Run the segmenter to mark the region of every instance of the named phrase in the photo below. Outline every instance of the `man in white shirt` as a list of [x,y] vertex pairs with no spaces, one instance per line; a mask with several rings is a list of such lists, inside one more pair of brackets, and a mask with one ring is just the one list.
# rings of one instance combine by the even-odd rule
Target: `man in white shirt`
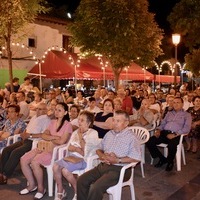
[[0,161],[0,184],[6,183],[7,177],[11,176],[13,172],[18,164],[22,155],[31,150],[32,146],[32,141],[33,143],[34,138],[40,138],[42,134],[46,129],[48,126],[50,122],[50,120],[46,114],[47,112],[47,107],[45,103],[41,103],[38,107],[37,110],[36,115],[32,117],[25,131],[21,135],[21,136],[23,140],[15,143],[5,148],[4,147]]

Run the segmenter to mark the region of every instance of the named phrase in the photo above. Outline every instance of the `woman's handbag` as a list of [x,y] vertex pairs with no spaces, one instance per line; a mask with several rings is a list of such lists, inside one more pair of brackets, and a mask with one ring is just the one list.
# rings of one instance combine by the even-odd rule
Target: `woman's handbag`
[[53,152],[53,150],[55,146],[51,141],[40,140],[39,142],[38,140],[38,143],[37,148],[41,151],[49,152]]
[[64,157],[63,159],[68,162],[75,163],[73,164],[78,163],[84,160],[82,159],[84,158],[81,158],[73,156],[66,156],[68,157]]

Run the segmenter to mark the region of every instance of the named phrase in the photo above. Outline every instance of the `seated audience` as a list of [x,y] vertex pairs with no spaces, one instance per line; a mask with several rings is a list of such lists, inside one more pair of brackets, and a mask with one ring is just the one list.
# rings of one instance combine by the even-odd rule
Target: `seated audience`
[[63,99],[63,103],[64,102],[67,104],[73,104],[74,103],[73,92],[69,89],[67,89],[64,94],[62,92],[61,94]]
[[22,140],[6,147],[3,150],[0,161],[0,184],[6,184],[7,182],[7,178],[12,175],[20,160],[21,156],[23,156],[26,152],[30,151],[32,147],[32,143],[34,139],[35,138],[39,138],[41,137],[41,133],[46,129],[50,121],[46,114],[47,113],[47,109],[46,104],[42,103],[38,106],[38,107],[36,115],[32,117],[30,121],[27,126],[26,130],[21,134]]
[[139,110],[136,113],[132,120],[130,120],[130,124],[128,125],[133,126],[139,126],[143,127],[147,129],[151,129],[154,121],[154,113],[149,109],[150,103],[148,99],[143,99]]
[[156,103],[156,98],[155,94],[151,93],[149,96],[150,106],[149,107],[152,111],[154,114],[159,113],[161,113],[161,107],[159,103],[157,101]]
[[186,111],[189,112],[191,114],[192,118],[192,122],[191,129],[187,137],[185,137],[185,138],[187,145],[186,151],[190,151],[190,150],[194,153],[196,153],[198,148],[197,141],[200,137],[200,96],[195,96],[193,100],[193,107],[188,107],[190,108]]
[[114,111],[122,110],[122,100],[120,98],[116,98],[113,100],[114,106]]
[[79,90],[78,92],[77,90],[77,95],[75,99],[74,100],[74,104],[79,106],[81,108],[79,109],[84,109],[87,104],[87,100],[85,99],[83,91]]
[[96,114],[94,123],[93,127],[98,133],[99,138],[103,138],[107,132],[111,129],[112,129],[112,121],[114,105],[112,100],[108,99],[106,99],[103,104],[103,112],[100,112]]
[[19,116],[24,120],[26,120],[27,119],[29,115],[29,110],[30,112],[28,105],[25,100],[26,97],[24,92],[22,91],[21,91],[17,93],[16,96],[18,103],[18,104],[20,107],[20,114]]
[[55,180],[57,185],[57,193],[55,199],[60,200],[58,199],[62,199],[66,196],[66,192],[63,187],[62,180],[62,174],[66,180],[71,184],[74,190],[75,194],[73,200],[75,200],[77,191],[77,185],[76,187],[77,182],[75,178],[72,173],[73,171],[77,170],[81,170],[85,169],[87,164],[85,160],[89,156],[94,154],[95,150],[96,149],[99,142],[98,137],[98,132],[93,129],[91,129],[94,119],[94,115],[91,113],[87,111],[82,111],[84,112],[81,112],[78,118],[79,128],[72,135],[68,149],[68,153],[67,157],[55,162],[53,169],[54,175]]
[[83,110],[86,110],[94,114],[96,114],[102,111],[101,110],[100,108],[96,106],[96,101],[94,97],[90,97],[88,100],[88,107],[87,107]]
[[[183,110],[183,102],[182,98],[178,97],[176,97],[173,101],[173,110],[168,112],[163,120],[161,120],[161,124],[160,125],[156,130],[154,134],[149,140],[146,144],[149,150],[152,157],[153,158],[159,158],[159,160],[155,167],[160,167],[167,163],[166,171],[170,171],[173,169],[174,163],[174,159],[176,154],[177,148],[178,143],[179,145],[180,136],[181,134],[185,134],[189,133],[191,126],[192,118],[191,120],[191,115],[187,112]],[[163,155],[160,151],[157,146],[157,145],[161,143],[165,143],[168,144],[168,154],[167,158],[163,156]]]
[[133,104],[132,100],[130,96],[126,96],[126,93],[124,89],[118,89],[117,93],[117,97],[121,98],[122,102],[122,110],[126,111],[129,115],[133,114]]
[[17,91],[22,91],[26,94],[28,94],[28,92],[30,92],[33,88],[33,84],[32,86],[31,81],[29,77],[25,77],[24,79],[24,83],[21,84],[19,90]]
[[45,101],[42,99],[42,94],[40,93],[34,93],[34,99],[29,105],[30,112],[29,115],[30,118],[34,116],[36,113],[37,108],[40,104],[41,103]]
[[15,134],[19,134],[23,132],[25,130],[26,126],[25,122],[19,117],[20,107],[17,105],[9,105],[7,108],[7,119],[4,125],[4,127],[2,131],[0,131],[0,149],[1,149],[7,145],[7,140],[6,140],[9,136],[13,136]]
[[70,113],[69,111],[70,123],[72,124],[72,128],[74,132],[78,127],[79,125],[78,124],[78,117],[80,110],[79,106],[75,105],[71,105],[73,106],[70,106]]
[[[101,143],[101,148],[96,151],[99,158],[101,162],[98,166],[91,170],[85,173],[78,178],[77,187],[77,200],[84,200],[88,199],[93,200],[99,200],[103,199],[103,195],[109,187],[113,186],[118,183],[120,172],[122,167],[128,163],[135,162],[139,162],[141,159],[141,155],[140,142],[130,129],[127,127],[129,123],[129,115],[124,111],[116,111],[113,118],[113,129],[106,134]],[[125,175],[125,181],[130,177],[130,170]]]
[[172,95],[168,95],[166,98],[166,102],[163,103],[162,106],[163,104],[162,111],[162,119],[166,116],[167,112],[173,110],[173,101],[175,97]]
[[55,114],[56,119],[51,121],[48,127],[41,136],[44,141],[41,142],[47,141],[49,141],[48,144],[49,144],[48,149],[40,149],[38,143],[38,148],[36,148],[28,152],[24,155],[21,158],[20,162],[22,171],[27,180],[29,184],[28,185],[25,189],[21,190],[20,193],[22,195],[28,194],[28,193],[37,189],[37,193],[35,194],[34,199],[40,199],[45,195],[46,191],[43,184],[43,170],[42,166],[45,166],[50,164],[52,157],[53,149],[55,146],[64,144],[69,141],[72,131],[72,127],[68,120],[69,120],[68,109],[68,108],[67,104],[63,103],[59,103],[56,107]]

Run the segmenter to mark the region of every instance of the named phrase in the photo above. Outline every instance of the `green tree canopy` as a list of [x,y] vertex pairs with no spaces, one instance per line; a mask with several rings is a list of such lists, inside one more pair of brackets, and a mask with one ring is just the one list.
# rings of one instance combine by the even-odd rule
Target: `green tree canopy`
[[48,8],[44,6],[47,4],[45,0],[1,0],[0,3],[0,25],[1,23],[0,30],[0,46],[5,44],[6,48],[8,57],[9,69],[9,73],[11,85],[12,87],[12,81],[13,77],[12,72],[12,61],[11,42],[12,38],[18,33],[22,31],[23,29],[27,24],[28,23],[33,22],[36,17],[39,13],[48,11]]
[[184,36],[184,42],[186,46],[190,48],[190,50],[194,47],[199,46],[200,44],[200,38],[198,34],[200,31],[200,1],[198,0],[181,0],[180,2],[176,4],[168,18],[168,22],[169,21],[174,32],[177,32]]
[[115,75],[115,82],[117,79],[122,69],[133,61],[139,61],[139,64],[146,65],[150,65],[154,59],[162,53],[161,47],[162,31],[154,21],[154,15],[148,12],[148,4],[147,0],[83,0],[80,4],[76,12],[74,21],[69,27],[73,36],[72,43],[76,46],[81,47],[81,52],[87,52],[91,54],[98,53],[109,58]]
[[193,50],[193,52],[189,54],[188,53],[185,57],[186,64],[185,68],[189,70],[193,73],[195,77],[199,77],[200,75],[200,49],[196,50]]

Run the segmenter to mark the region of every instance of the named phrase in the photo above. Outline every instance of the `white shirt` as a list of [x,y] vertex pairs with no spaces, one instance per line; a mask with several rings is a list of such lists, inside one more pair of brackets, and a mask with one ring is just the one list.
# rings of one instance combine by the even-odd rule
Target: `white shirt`
[[85,108],[84,110],[91,112],[95,114],[103,111],[98,107],[96,105],[91,111],[90,107]]
[[35,114],[31,119],[27,126],[26,131],[28,133],[34,134],[43,133],[47,128],[51,120],[50,119],[47,115],[42,115],[38,117]]
[[[88,158],[87,157],[94,154],[99,147],[98,144],[99,146],[100,141],[98,137],[98,132],[95,130],[90,128],[89,130],[84,133],[83,138],[85,141],[84,158]],[[77,130],[73,132],[70,140],[70,144],[74,146],[80,147],[80,143],[78,134],[78,130]],[[83,156],[76,152],[74,152],[70,153],[79,157],[83,157]]]

